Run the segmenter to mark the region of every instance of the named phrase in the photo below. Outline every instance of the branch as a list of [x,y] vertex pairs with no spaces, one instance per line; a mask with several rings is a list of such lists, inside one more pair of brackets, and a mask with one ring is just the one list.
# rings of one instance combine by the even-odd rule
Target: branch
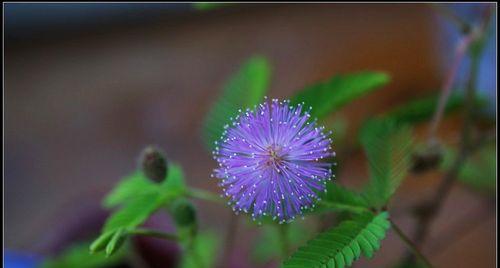
[[[452,65],[447,73],[446,78],[443,83],[441,95],[439,101],[438,106],[431,122],[431,125],[429,133],[429,141],[434,141],[438,127],[442,119],[446,104],[450,95],[453,82],[463,58],[468,51],[472,43],[473,43],[484,37],[489,23],[492,11],[492,7],[488,5],[485,9],[483,19],[479,25],[475,28],[468,26],[466,26],[469,30],[463,32],[467,34],[463,36],[455,50],[455,54]],[[466,23],[454,14],[443,8],[436,5],[430,5],[441,13],[446,16],[455,18],[455,21],[460,21],[460,25]],[[471,68],[471,72],[473,72],[475,68]]]
[[[413,240],[418,246],[422,246],[427,238],[430,227],[435,217],[438,213],[456,180],[457,176],[466,160],[471,155],[471,136],[474,111],[475,88],[477,84],[477,75],[479,71],[479,60],[484,46],[480,45],[470,54],[471,60],[470,72],[466,87],[465,97],[466,99],[464,115],[464,121],[461,133],[460,147],[458,155],[454,160],[450,169],[446,172],[433,197],[430,201],[425,201],[417,206],[415,210],[417,218],[417,229]],[[444,83],[442,95],[435,115],[431,124],[430,141],[435,140],[435,133],[441,120],[443,111],[447,101],[452,82],[456,72],[457,65],[468,50],[471,44],[483,38],[490,20],[491,12],[491,6],[487,6],[486,12],[482,22],[478,27],[469,32],[462,40],[456,51],[456,58],[453,67]],[[412,257],[408,256],[407,261],[412,261]]]
[[432,9],[438,13],[443,17],[447,19],[452,23],[456,25],[458,29],[460,29],[461,32],[466,33],[470,31],[470,25],[463,19],[449,9],[439,4],[431,3],[430,6]]
[[226,263],[226,267],[230,268],[232,253],[234,248],[235,237],[237,232],[239,221],[239,217],[234,215],[234,213],[231,209],[230,212],[229,218],[229,222],[225,238],[225,244],[222,261]]
[[429,260],[419,251],[417,247],[403,232],[390,218],[389,220],[393,228],[401,239],[415,255],[416,256],[429,268],[433,267]]
[[223,198],[216,194],[205,190],[195,188],[191,188],[186,192],[186,196],[193,198],[209,201],[216,203],[223,204],[225,204],[225,200]]
[[471,33],[461,39],[461,40],[455,51],[453,62],[447,74],[443,84],[442,89],[437,108],[433,116],[429,133],[429,141],[431,142],[436,139],[436,133],[439,125],[442,119],[447,102],[451,93],[451,89],[457,73],[461,63],[468,49],[471,44],[475,39],[475,34]]

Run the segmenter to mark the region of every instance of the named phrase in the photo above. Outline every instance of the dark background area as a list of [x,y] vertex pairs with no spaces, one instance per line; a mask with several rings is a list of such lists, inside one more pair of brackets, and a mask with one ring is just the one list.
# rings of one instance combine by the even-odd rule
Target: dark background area
[[[17,252],[43,252],[41,246],[60,226],[73,207],[99,199],[122,177],[134,169],[139,152],[146,144],[156,144],[163,148],[169,158],[183,166],[190,185],[218,192],[216,184],[208,178],[215,163],[200,141],[200,130],[203,119],[224,82],[248,57],[257,54],[267,56],[274,67],[269,97],[286,98],[306,85],[328,78],[334,74],[366,70],[387,71],[393,79],[386,88],[355,101],[341,110],[340,115],[347,119],[347,130],[352,137],[364,119],[412,98],[439,91],[458,33],[426,5],[391,4],[301,4],[237,5],[203,11],[195,10],[187,4],[4,4],[4,24],[5,170],[5,248]],[[456,185],[433,229],[430,241],[446,231],[452,223],[469,215],[485,219],[452,244],[439,250],[431,243],[424,250],[437,267],[493,267],[495,262],[495,208],[467,188]],[[442,175],[438,171],[422,177],[408,178],[397,196],[395,219],[410,232],[414,225],[404,210],[421,197],[430,194]],[[343,172],[336,177],[345,185],[358,185],[368,176],[362,151],[355,150],[343,156]],[[491,38],[481,70],[480,91],[491,97],[496,97],[496,38]],[[224,233],[229,215],[229,208],[199,202],[202,226]],[[397,259],[405,247],[391,232],[372,262],[359,262],[358,267],[379,267]],[[446,118],[439,134],[446,140],[455,140],[462,120],[457,115]],[[251,236],[252,231],[241,228],[237,238],[243,241]],[[467,16],[474,7],[458,5],[457,9]],[[341,146],[348,148],[356,140],[350,137]],[[417,133],[424,134],[428,125],[417,126]],[[496,102],[491,98],[490,112],[494,112]]]

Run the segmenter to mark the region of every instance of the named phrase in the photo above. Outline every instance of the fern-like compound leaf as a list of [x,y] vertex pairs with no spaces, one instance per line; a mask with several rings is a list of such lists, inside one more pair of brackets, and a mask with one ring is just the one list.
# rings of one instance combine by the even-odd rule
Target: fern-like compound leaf
[[413,139],[411,129],[404,125],[398,124],[391,120],[375,119],[366,127],[361,135],[361,141],[363,146],[369,163],[370,175],[370,180],[362,194],[373,208],[379,209],[386,205],[405,177],[409,168],[412,149]]
[[308,242],[305,246],[301,247],[287,260],[283,263],[283,268],[295,268],[302,267],[321,268],[323,267],[336,268],[350,267],[354,261],[358,260],[362,255],[370,259],[380,247],[380,244],[390,226],[387,212],[383,212],[377,215],[370,213],[361,214],[350,220],[343,221],[340,225],[324,232]]

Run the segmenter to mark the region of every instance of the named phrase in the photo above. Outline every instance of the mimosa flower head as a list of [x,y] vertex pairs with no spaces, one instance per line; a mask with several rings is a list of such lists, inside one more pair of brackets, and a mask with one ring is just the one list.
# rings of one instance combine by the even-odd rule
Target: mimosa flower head
[[318,198],[318,193],[325,190],[325,183],[333,177],[331,169],[332,163],[324,160],[335,155],[332,151],[332,141],[324,131],[324,127],[317,126],[315,121],[311,121],[309,111],[305,111],[303,105],[291,106],[289,101],[279,101],[274,98],[271,102],[266,101],[251,110],[242,111],[225,130],[213,153],[219,165],[213,175],[220,180],[220,185],[235,211],[249,213],[255,219],[265,216],[270,216],[281,223],[290,221],[307,210],[312,209]]

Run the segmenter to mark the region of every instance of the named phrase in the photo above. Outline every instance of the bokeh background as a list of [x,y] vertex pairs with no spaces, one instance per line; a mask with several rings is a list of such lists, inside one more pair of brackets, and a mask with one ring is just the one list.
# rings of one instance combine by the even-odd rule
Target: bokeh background
[[[100,198],[122,177],[134,169],[139,151],[149,143],[162,147],[169,158],[183,166],[190,185],[217,192],[218,188],[208,176],[215,164],[199,138],[203,119],[225,81],[249,57],[256,54],[265,56],[271,61],[273,72],[269,97],[286,98],[311,83],[327,79],[334,74],[366,70],[385,71],[393,78],[389,85],[348,105],[337,114],[345,119],[346,134],[339,157],[343,159],[342,173],[337,176],[343,184],[356,186],[368,177],[363,152],[354,147],[354,135],[364,119],[416,97],[438,91],[450,63],[459,33],[456,28],[426,4],[235,4],[207,10],[197,10],[190,4],[40,4],[5,3],[4,8],[5,140],[4,165],[5,252],[12,261],[36,262],[58,249],[54,244],[66,227],[84,221],[88,211],[99,206]],[[485,197],[457,183],[433,227],[430,241],[424,251],[437,267],[495,267],[496,209],[491,197]],[[432,172],[424,176],[408,177],[397,197],[395,219],[409,233],[415,226],[404,210],[421,197],[432,193],[443,174]],[[496,109],[496,28],[492,29],[481,65],[479,90],[488,97],[487,112],[494,116]],[[228,208],[198,202],[202,226],[223,235],[231,215]],[[373,261],[357,263],[357,267],[381,267],[398,259],[406,248],[391,232]],[[439,134],[445,140],[456,139],[462,121],[459,113],[445,118]],[[480,5],[455,4],[448,6],[468,20],[476,20]],[[472,218],[479,218],[478,222],[465,223],[458,238],[443,246],[447,231]],[[237,232],[237,241],[246,241],[254,236],[255,230],[242,226]],[[250,262],[247,252],[252,243],[241,243],[241,261]],[[417,125],[417,133],[425,133],[428,125]],[[465,78],[459,75],[457,85]]]

